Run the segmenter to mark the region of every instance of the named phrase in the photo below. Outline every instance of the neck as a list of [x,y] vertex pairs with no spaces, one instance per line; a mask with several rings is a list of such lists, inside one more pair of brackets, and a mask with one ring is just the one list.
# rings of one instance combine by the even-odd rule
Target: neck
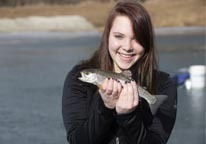
[[123,70],[119,68],[115,63],[114,65],[114,70],[112,70],[116,73],[121,73]]

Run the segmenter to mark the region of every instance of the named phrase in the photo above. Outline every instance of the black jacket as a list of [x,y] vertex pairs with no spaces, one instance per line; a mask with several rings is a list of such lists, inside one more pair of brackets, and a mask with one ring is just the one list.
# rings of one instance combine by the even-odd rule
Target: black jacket
[[151,113],[147,102],[143,98],[134,112],[129,114],[121,115],[116,115],[115,110],[112,110],[105,107],[101,98],[99,94],[96,86],[88,83],[82,82],[79,79],[81,67],[75,66],[70,72],[67,77],[64,84],[62,104],[62,111],[64,124],[67,132],[67,139],[70,144],[138,144],[165,144],[169,137],[173,128],[176,116],[176,108],[177,90],[176,86],[170,78],[168,74],[160,72],[156,78],[157,82],[157,94],[166,95],[168,96],[167,100],[161,105],[154,117]]

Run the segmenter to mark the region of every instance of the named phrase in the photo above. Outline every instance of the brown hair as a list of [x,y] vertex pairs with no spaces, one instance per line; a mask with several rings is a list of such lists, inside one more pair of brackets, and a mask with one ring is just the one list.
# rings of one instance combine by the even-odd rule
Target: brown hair
[[138,64],[134,66],[136,67],[138,83],[142,86],[146,87],[151,93],[153,93],[155,89],[153,84],[152,86],[153,80],[153,73],[155,68],[157,68],[157,63],[155,54],[154,43],[154,38],[153,28],[150,17],[148,13],[144,7],[135,0],[123,0],[118,2],[110,12],[105,27],[102,37],[99,49],[95,52],[93,56],[86,62],[88,67],[89,66],[95,68],[99,68],[99,69],[112,71],[113,69],[113,62],[110,56],[108,48],[108,41],[111,28],[114,20],[116,16],[120,15],[124,15],[128,17],[131,21],[133,25],[133,29],[136,40],[142,45],[145,51],[143,56],[138,60]]

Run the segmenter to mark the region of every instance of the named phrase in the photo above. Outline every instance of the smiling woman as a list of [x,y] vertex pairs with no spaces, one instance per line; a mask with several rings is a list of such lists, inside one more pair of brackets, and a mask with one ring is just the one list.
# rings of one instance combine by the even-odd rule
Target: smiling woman
[[[91,58],[82,62],[74,67],[69,73],[65,81],[63,92],[62,107],[62,111],[64,123],[67,133],[67,139],[70,144],[120,144],[166,144],[173,128],[176,117],[176,108],[177,90],[176,86],[168,74],[160,71],[157,68],[154,43],[153,36],[154,38],[153,29],[150,17],[146,9],[135,0],[122,0],[117,2],[113,9],[110,11],[102,37],[99,49],[96,50]],[[115,73],[120,73],[124,74],[126,70],[131,72],[131,77],[130,81],[121,82],[117,79],[109,75],[104,79],[99,88],[93,85],[80,80],[79,78],[85,69],[101,69],[99,71],[109,71]],[[167,95],[166,100],[158,107],[156,112],[152,114],[152,109],[146,99],[142,97],[140,91],[137,90],[141,87],[143,87],[149,92],[154,95]],[[160,99],[156,99],[155,103],[160,103]]]
[[109,39],[109,46],[108,46],[110,54],[114,62],[114,71],[119,73],[123,70],[126,70],[130,68],[137,60],[141,58],[144,53],[144,49],[139,42],[135,39],[132,27],[133,27],[131,22],[129,18],[126,16],[120,16],[122,15],[118,16],[114,19],[113,25],[110,32]]

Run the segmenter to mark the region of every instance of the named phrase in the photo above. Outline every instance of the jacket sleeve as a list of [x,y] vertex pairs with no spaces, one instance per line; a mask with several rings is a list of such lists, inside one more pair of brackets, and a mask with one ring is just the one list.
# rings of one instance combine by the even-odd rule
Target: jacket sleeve
[[164,103],[160,106],[157,112],[154,116],[152,116],[148,103],[144,100],[142,100],[140,104],[135,111],[129,114],[125,115],[120,115],[116,117],[119,125],[124,133],[125,137],[125,141],[130,144],[166,144],[168,140],[174,125],[176,117],[176,107],[177,93],[177,89],[175,83],[168,77],[165,78],[161,80],[158,92],[158,94],[165,95],[169,96],[168,97]]
[[[97,97],[94,92],[88,91],[88,85],[83,83],[78,80],[76,76],[77,70],[72,70],[68,75],[65,81],[63,90],[62,107],[63,122],[67,132],[67,139],[70,144],[95,144],[99,142],[97,141],[102,141],[104,136],[108,133],[109,129],[108,125],[110,125],[112,121],[113,117],[113,110],[107,109],[104,105],[100,97]],[[88,102],[90,101],[94,101],[88,98],[90,97],[96,97],[97,100],[92,103]]]

